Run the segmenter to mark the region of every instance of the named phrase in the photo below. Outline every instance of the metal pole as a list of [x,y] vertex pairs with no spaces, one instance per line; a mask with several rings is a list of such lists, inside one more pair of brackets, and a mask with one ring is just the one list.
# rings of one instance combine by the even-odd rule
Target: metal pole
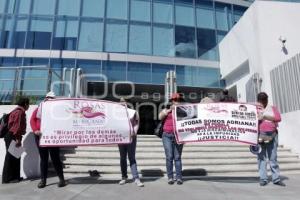
[[70,89],[69,87],[70,91],[69,89],[69,95],[70,97],[74,97],[74,86],[73,88],[74,84],[74,68],[71,68],[70,73]]
[[65,66],[63,69],[62,80],[61,95],[64,96],[65,96],[65,81],[66,77],[67,69]]
[[75,96],[76,98],[79,97],[79,91],[81,95],[82,90],[81,87],[81,77],[82,69],[80,68],[77,69],[76,78],[76,89]]

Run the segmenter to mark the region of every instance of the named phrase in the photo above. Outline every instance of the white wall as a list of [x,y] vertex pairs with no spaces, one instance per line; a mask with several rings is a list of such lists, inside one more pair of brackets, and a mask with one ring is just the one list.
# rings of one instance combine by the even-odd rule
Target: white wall
[[[283,2],[255,1],[239,21],[221,42],[219,46],[220,56],[220,68],[222,76],[225,77],[244,62],[245,60],[249,60],[250,74],[227,87],[229,88],[237,84],[237,94],[241,97],[239,101],[246,102],[246,83],[252,74],[258,73],[262,79],[262,91],[269,93],[269,101],[273,103],[270,76],[270,71],[300,52],[300,28],[299,24],[300,14],[300,3]],[[300,119],[300,110],[299,112],[287,113],[282,116],[283,120],[280,124],[280,143],[291,148],[300,154],[300,141],[299,134],[295,130],[300,130],[300,124],[295,122],[293,119]],[[287,40],[285,45],[286,52],[283,51],[282,44],[279,40],[279,36],[284,36]]]
[[[21,160],[21,176],[25,178],[27,178],[38,177],[40,173],[39,164],[39,160],[40,160],[38,151],[34,138],[33,134],[29,132],[31,132],[30,123],[29,123],[31,115],[33,111],[36,107],[35,105],[29,107],[29,109],[26,113],[27,119],[27,134],[23,137],[22,142],[25,149],[25,153],[22,155]],[[2,174],[2,172],[4,160],[6,152],[4,140],[2,138],[0,141],[0,177]],[[0,117],[1,115],[2,117],[3,113],[8,113],[13,110],[16,106],[0,106]]]
[[300,115],[300,111],[297,111],[288,113],[282,115],[282,121],[279,126],[279,141],[281,144],[285,144],[288,147],[292,149],[292,151],[296,152],[296,153],[300,154],[300,134],[299,130],[300,126],[300,119],[299,121]]

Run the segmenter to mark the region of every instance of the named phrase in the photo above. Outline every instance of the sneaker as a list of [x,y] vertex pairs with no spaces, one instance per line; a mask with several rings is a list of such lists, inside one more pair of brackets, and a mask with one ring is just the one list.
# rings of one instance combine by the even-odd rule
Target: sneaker
[[42,181],[44,180],[40,181],[38,185],[36,186],[41,189],[42,188],[46,187],[46,181]]
[[144,184],[139,180],[141,179],[135,179],[135,181],[134,181],[137,186],[140,187],[144,187]]
[[265,186],[269,183],[266,181],[261,181],[260,184],[260,186]]
[[119,185],[123,185],[126,184],[127,180],[126,178],[122,178],[119,182]]
[[275,182],[274,185],[282,186],[285,187],[287,185],[281,181],[277,181],[279,182]]
[[177,179],[177,185],[182,185],[183,183],[182,179]]
[[171,185],[175,184],[174,183],[174,179],[173,178],[169,178],[168,180],[168,184]]
[[67,185],[65,180],[60,180],[57,186],[59,187],[63,187]]

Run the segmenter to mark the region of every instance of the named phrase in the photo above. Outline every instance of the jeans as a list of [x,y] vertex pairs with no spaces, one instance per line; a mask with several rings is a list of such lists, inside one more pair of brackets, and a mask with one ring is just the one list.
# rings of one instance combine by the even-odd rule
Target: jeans
[[267,170],[267,157],[269,160],[270,166],[272,173],[272,179],[273,183],[280,181],[280,177],[279,166],[277,160],[277,155],[278,139],[278,135],[276,135],[273,139],[273,140],[268,143],[264,144],[261,145],[262,149],[262,150],[258,155],[257,160],[258,158],[258,167],[259,171],[260,179],[261,182],[265,181],[267,182],[268,181]]
[[135,135],[132,139],[132,143],[128,144],[126,144],[118,145],[119,149],[120,157],[120,164],[121,168],[122,178],[128,178],[127,171],[127,154],[128,156],[132,175],[134,180],[139,178],[135,156],[137,139]]
[[183,144],[177,144],[174,134],[164,133],[163,134],[162,139],[166,157],[166,165],[167,175],[169,179],[173,179],[173,161],[175,162],[176,178],[178,179],[182,179],[182,165],[181,156],[183,148]]

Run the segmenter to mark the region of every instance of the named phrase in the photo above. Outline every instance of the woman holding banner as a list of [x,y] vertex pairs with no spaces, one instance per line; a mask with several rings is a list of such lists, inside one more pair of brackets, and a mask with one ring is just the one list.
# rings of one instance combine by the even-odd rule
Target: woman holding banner
[[[59,147],[40,147],[39,144],[39,139],[41,135],[42,134],[40,129],[41,121],[41,109],[39,105],[38,109],[37,107],[32,114],[30,121],[31,128],[35,135],[36,141],[39,151],[41,162],[40,160],[41,180],[37,187],[40,188],[44,188],[46,185],[47,176],[48,172],[48,165],[49,153],[53,164],[53,165],[59,178],[58,188],[59,187],[64,187],[66,184],[64,177],[62,163],[60,159],[60,151]],[[46,100],[55,98],[55,94],[53,92],[48,92],[45,99]]]
[[[183,144],[177,144],[175,136],[175,127],[173,123],[173,119],[172,110],[174,109],[174,105],[184,101],[183,97],[179,94],[177,93],[173,93],[170,100],[171,105],[170,108],[166,108],[162,110],[159,114],[159,118],[160,120],[164,120],[163,131],[162,139],[166,157],[166,167],[168,179],[168,184],[172,185],[177,180],[177,184],[179,185],[183,184],[182,177],[182,165],[181,156],[183,148]],[[173,174],[173,161],[175,162],[176,178],[176,179],[174,179]]]
[[[122,178],[118,184],[122,185],[126,184],[128,178],[127,171],[127,154],[129,160],[131,171],[135,184],[139,187],[143,187],[145,185],[140,181],[137,166],[137,165],[135,157],[137,138],[136,134],[137,134],[138,129],[139,125],[139,117],[138,112],[135,111],[135,110],[129,109],[128,110],[129,117],[133,128],[132,142],[129,144],[118,144],[120,156],[120,164],[122,176]],[[125,106],[127,106],[124,98],[121,98],[120,101]]]
[[[261,151],[258,155],[258,164],[260,179],[260,186],[264,186],[268,184],[267,167],[267,158],[269,158],[270,167],[272,172],[272,178],[273,184],[281,186],[285,186],[285,184],[281,181],[279,171],[279,166],[277,160],[278,135],[277,127],[279,122],[281,121],[281,117],[279,112],[275,106],[268,105],[268,94],[262,92],[257,95],[258,108],[260,121],[259,126],[259,141],[261,145]],[[271,141],[270,139],[269,135],[271,137]]]

